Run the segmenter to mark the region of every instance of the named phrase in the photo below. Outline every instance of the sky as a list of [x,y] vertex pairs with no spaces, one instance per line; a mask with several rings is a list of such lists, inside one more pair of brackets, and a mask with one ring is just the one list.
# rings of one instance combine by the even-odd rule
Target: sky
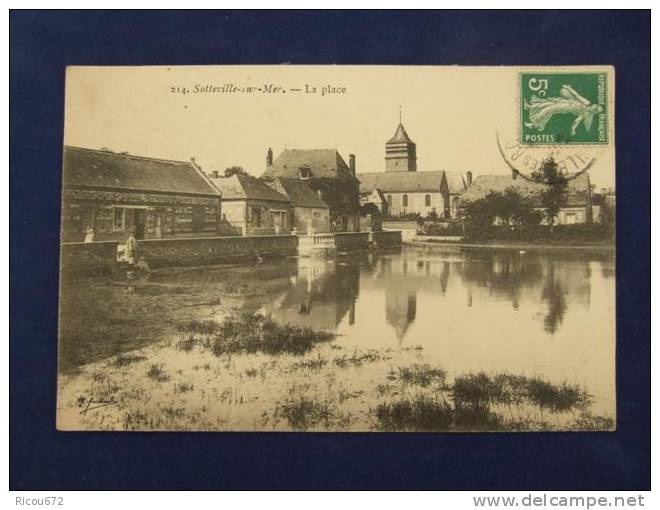
[[[271,147],[276,157],[284,149],[336,148],[347,162],[349,154],[356,154],[357,173],[384,171],[384,143],[394,134],[399,121],[399,111],[408,134],[417,145],[418,171],[443,170],[463,172],[472,171],[474,175],[511,173],[497,147],[496,134],[503,140],[516,138],[519,115],[517,81],[519,69],[511,67],[355,66],[280,66],[76,67],[67,68],[64,144],[176,160],[194,159],[206,171],[221,170],[237,164],[256,176],[265,170],[267,149]],[[609,187],[614,185],[614,143],[599,152],[599,159],[590,170],[592,183]],[[246,92],[246,86],[262,91]]]

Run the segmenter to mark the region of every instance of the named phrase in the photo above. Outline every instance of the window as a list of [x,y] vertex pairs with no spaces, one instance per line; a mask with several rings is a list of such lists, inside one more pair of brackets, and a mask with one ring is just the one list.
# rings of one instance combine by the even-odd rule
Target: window
[[123,230],[124,220],[124,216],[125,210],[122,208],[114,208],[114,229],[117,230]]
[[311,176],[311,171],[310,169],[305,167],[301,167],[299,170],[301,179],[309,179]]
[[259,207],[251,207],[252,224],[257,227],[261,227],[262,225],[261,208]]
[[387,198],[386,198],[388,206],[391,206],[392,204],[392,195],[387,195]]
[[425,194],[425,206],[427,207],[431,206],[431,197],[428,193],[426,196]]
[[408,195],[404,194],[402,198],[402,205],[403,207],[407,207],[408,205]]
[[575,213],[567,213],[566,216],[566,224],[576,224],[577,220],[577,217]]

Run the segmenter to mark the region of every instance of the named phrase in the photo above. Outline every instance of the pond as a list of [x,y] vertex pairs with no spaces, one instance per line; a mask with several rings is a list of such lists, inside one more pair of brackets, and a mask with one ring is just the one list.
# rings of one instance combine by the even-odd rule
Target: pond
[[337,332],[337,344],[348,352],[371,350],[394,352],[419,350],[424,353],[424,361],[453,374],[484,372],[518,374],[560,382],[565,381],[585,387],[593,398],[593,412],[615,416],[615,264],[612,250],[502,249],[438,247],[426,248],[406,247],[400,251],[340,256],[333,259],[295,258],[249,266],[224,266],[164,270],[133,282],[109,278],[65,278],[62,282],[60,337],[60,370],[71,375],[87,364],[153,344],[176,334],[177,325],[190,320],[222,320],[230,311],[261,312],[279,322]]

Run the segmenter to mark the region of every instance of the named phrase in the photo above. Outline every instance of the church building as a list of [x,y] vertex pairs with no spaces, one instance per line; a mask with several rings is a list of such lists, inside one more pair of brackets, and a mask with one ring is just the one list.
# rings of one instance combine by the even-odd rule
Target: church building
[[362,205],[373,204],[386,216],[393,216],[418,213],[425,218],[434,215],[439,218],[457,217],[459,198],[465,191],[471,180],[471,172],[467,172],[466,179],[459,173],[447,172],[443,170],[418,172],[416,144],[412,141],[400,121],[394,134],[385,144],[385,172],[361,173],[357,175],[360,182],[360,196]]

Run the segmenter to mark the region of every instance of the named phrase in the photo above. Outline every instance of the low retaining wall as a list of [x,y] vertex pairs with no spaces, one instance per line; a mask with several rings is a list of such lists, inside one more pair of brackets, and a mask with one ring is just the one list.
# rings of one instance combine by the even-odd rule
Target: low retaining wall
[[81,242],[65,243],[61,243],[61,254],[60,263],[62,272],[69,272],[93,274],[103,274],[111,272],[115,267],[118,243],[114,241],[97,242],[85,243]]
[[[138,244],[140,257],[153,269],[177,266],[199,266],[235,262],[247,262],[255,260],[259,256],[266,258],[275,258],[297,255],[299,237],[291,235],[271,235],[273,236],[213,237],[141,240]],[[62,271],[90,274],[102,274],[112,272],[116,267],[117,249],[118,243],[114,241],[61,243],[61,263]],[[328,237],[333,248],[331,251],[346,252],[368,249],[371,241],[379,248],[400,246],[402,242],[401,231],[383,231],[379,232],[358,232],[329,234],[324,236],[315,236],[323,239]],[[301,249],[307,240],[314,236],[301,236]]]
[[344,252],[368,249],[369,245],[369,232],[341,232],[335,234],[335,244],[337,252]]
[[[297,237],[289,235],[275,236],[192,238],[162,239],[141,240],[138,244],[140,256],[152,269],[174,266],[185,266],[208,265],[233,262],[245,262],[255,260],[258,255],[264,258],[283,257],[297,255]],[[61,271],[91,274],[101,274],[110,272],[115,269],[118,243],[114,241],[107,242],[77,243],[61,243]]]
[[372,232],[372,239],[374,243],[378,248],[382,248],[397,247],[402,245],[402,233],[399,229],[399,231],[380,231]]
[[233,262],[245,262],[255,260],[258,255],[264,258],[272,258],[296,255],[297,247],[297,237],[290,235],[274,235],[272,236],[260,236],[205,238],[156,240],[144,240],[139,243],[140,256],[154,269],[162,267],[175,266],[199,266]]
[[412,241],[416,237],[418,229],[419,228],[417,223],[412,221],[402,221],[398,222],[392,221],[383,221],[382,226],[383,231],[401,231],[402,240],[406,242]]

